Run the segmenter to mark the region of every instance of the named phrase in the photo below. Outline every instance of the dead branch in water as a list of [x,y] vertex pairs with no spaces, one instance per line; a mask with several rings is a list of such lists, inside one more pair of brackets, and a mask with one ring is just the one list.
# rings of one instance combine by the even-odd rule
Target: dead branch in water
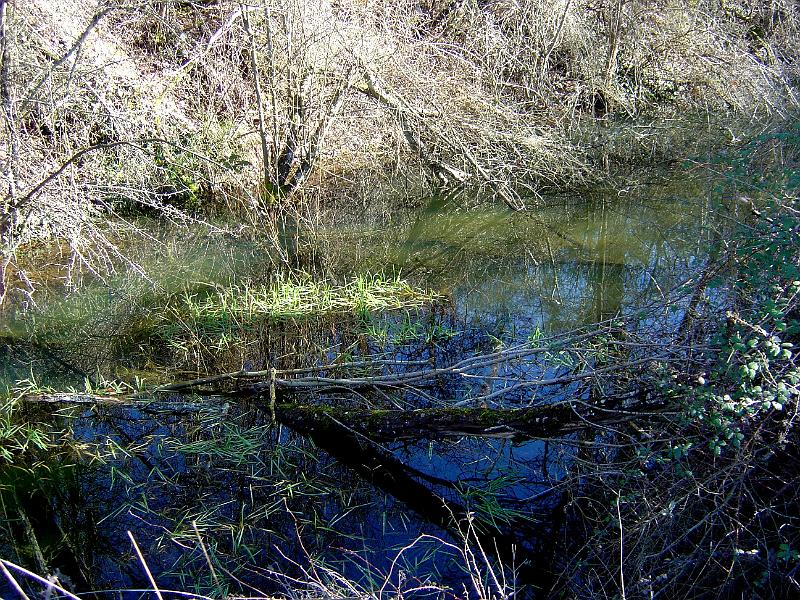
[[[264,395],[273,391],[299,393],[368,390],[410,390],[430,386],[442,381],[459,382],[467,386],[479,385],[481,392],[453,402],[449,406],[501,406],[504,400],[540,390],[582,382],[590,383],[636,371],[645,372],[686,349],[665,343],[638,343],[604,324],[598,329],[527,343],[465,358],[448,365],[437,365],[434,360],[403,361],[374,359],[285,370],[271,369],[229,372],[165,385],[156,389],[155,393],[189,392],[249,397]],[[614,354],[614,360],[599,358],[601,354]]]
[[[540,340],[465,358],[441,367],[432,360],[361,360],[285,370],[274,369],[231,372],[165,385],[145,394],[106,397],[94,394],[43,394],[26,396],[27,401],[75,404],[135,404],[138,408],[158,404],[168,411],[176,395],[199,394],[206,398],[200,403],[187,402],[197,410],[209,409],[208,398],[250,402],[270,412],[273,422],[284,424],[298,431],[315,430],[335,425],[377,441],[464,436],[496,437],[514,439],[547,438],[599,427],[608,427],[663,413],[664,407],[657,398],[650,398],[648,372],[686,349],[663,343],[640,343],[607,324],[599,328]],[[422,390],[444,383],[464,392],[448,400],[434,400]],[[426,399],[422,405],[390,399],[386,392],[412,393]],[[174,404],[184,410],[188,399],[183,396]],[[353,395],[361,398],[357,405],[352,402]],[[349,400],[341,402],[342,392]],[[639,374],[632,382],[632,372]]]

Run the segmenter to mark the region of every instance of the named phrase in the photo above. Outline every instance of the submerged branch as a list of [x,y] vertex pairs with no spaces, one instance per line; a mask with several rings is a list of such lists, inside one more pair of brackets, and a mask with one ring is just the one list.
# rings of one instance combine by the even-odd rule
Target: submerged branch
[[[433,360],[404,361],[374,359],[343,363],[334,363],[299,369],[275,370],[275,386],[279,389],[308,390],[317,389],[350,389],[368,387],[392,387],[430,382],[441,376],[469,376],[474,372],[500,364],[528,360],[538,355],[574,351],[585,351],[577,345],[614,333],[602,323],[599,328],[584,332],[577,332],[544,340],[538,345],[522,344],[488,353],[467,357],[448,366],[436,367]],[[157,388],[155,392],[183,392],[214,384],[231,383],[239,385],[238,393],[256,395],[269,388],[272,369],[251,371],[237,371],[169,384]],[[622,369],[646,361],[664,358],[670,347],[666,345],[651,345],[658,355],[631,361],[621,361],[605,368],[557,377],[524,382],[529,385],[548,385],[569,382],[592,377],[603,372]],[[365,369],[370,367],[380,369],[382,374],[344,377],[329,377],[318,375],[338,370]],[[419,368],[400,372],[384,373],[383,369],[390,366]],[[628,346],[619,340],[607,340],[609,344]]]
[[[672,349],[664,345],[655,345],[647,356],[622,358],[610,364],[577,357],[574,365],[546,366],[552,354],[563,352],[579,354],[588,351],[574,346],[565,350],[554,350],[552,346],[537,346],[523,345],[463,359],[448,366],[436,367],[434,361],[359,361],[351,363],[323,365],[307,369],[242,371],[221,374],[165,385],[156,389],[154,393],[189,392],[247,397],[260,396],[274,390],[299,393],[368,390],[410,390],[435,384],[442,378],[455,378],[472,385],[481,380],[485,381],[481,394],[453,402],[452,406],[487,404],[494,405],[504,399],[523,392],[595,380],[649,367],[653,364],[669,359]],[[371,368],[375,374],[331,376],[334,371],[363,370]],[[628,352],[637,346],[613,339],[608,344]],[[582,341],[598,334],[592,331],[574,338],[573,342]],[[391,366],[419,368],[396,372],[387,370]],[[543,365],[532,362],[538,355],[542,355]],[[504,365],[508,371],[497,375],[499,365]]]
[[599,426],[612,426],[639,418],[648,418],[663,410],[663,406],[648,405],[646,409],[599,410],[568,401],[519,409],[458,408],[441,408],[406,410],[377,410],[359,409],[353,410],[321,405],[309,405],[283,404],[276,406],[276,421],[298,431],[317,431],[333,428],[343,428],[350,432],[379,442],[468,436],[513,439],[541,439],[565,435]]
[[[360,359],[293,369],[242,370],[164,385],[151,391],[106,397],[74,392],[29,394],[24,400],[68,404],[129,404],[142,411],[159,404],[162,413],[174,406],[182,410],[206,410],[216,401],[228,404],[244,402],[269,412],[271,422],[283,424],[298,431],[342,427],[354,434],[376,441],[387,441],[472,436],[514,439],[541,439],[606,428],[634,420],[646,420],[655,415],[663,415],[665,407],[659,396],[649,393],[666,362],[686,351],[684,346],[642,341],[622,332],[615,323],[608,322],[589,328],[468,357],[440,366],[434,358],[423,360]],[[386,392],[425,397],[424,405],[395,402]],[[424,389],[435,385],[448,390],[445,396],[433,401]],[[366,392],[376,403],[361,396]]]
[[[379,442],[456,437],[478,437],[512,439],[516,441],[527,439],[544,439],[602,427],[616,426],[636,419],[645,419],[664,414],[665,406],[657,402],[641,402],[624,406],[613,406],[609,401],[599,407],[583,401],[571,400],[522,408],[466,408],[446,407],[404,410],[396,409],[353,409],[339,406],[286,402],[273,405],[268,401],[259,407],[274,415],[274,422],[285,425],[301,433],[344,429],[352,435]],[[143,400],[130,397],[81,393],[44,393],[23,395],[23,401],[63,405],[101,405],[123,407],[135,407],[143,412],[176,413],[198,412],[222,408],[227,409],[227,403],[204,401],[200,402]]]

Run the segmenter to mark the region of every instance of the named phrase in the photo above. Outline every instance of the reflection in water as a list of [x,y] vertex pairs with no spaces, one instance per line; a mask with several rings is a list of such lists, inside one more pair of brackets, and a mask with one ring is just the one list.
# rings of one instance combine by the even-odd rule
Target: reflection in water
[[407,274],[412,274],[439,289],[449,290],[467,320],[495,324],[499,330],[521,334],[538,327],[551,331],[564,330],[622,315],[630,316],[640,309],[650,309],[690,276],[706,254],[712,230],[708,226],[713,216],[712,208],[671,194],[671,190],[654,186],[643,189],[638,197],[602,197],[552,200],[549,205],[532,212],[516,213],[482,205],[470,211],[437,198],[406,228],[400,227],[385,232],[385,237],[392,240],[378,259]]
[[[387,571],[398,549],[422,533],[445,537],[450,511],[475,511],[483,532],[491,519],[506,519],[486,501],[510,503],[508,543],[518,544],[520,558],[535,526],[519,512],[538,505],[525,501],[550,483],[523,475],[537,471],[538,452],[500,442],[468,440],[399,446],[392,451],[365,446],[341,432],[313,432],[314,444],[286,428],[272,428],[267,414],[240,407],[194,404],[184,415],[152,405],[148,410],[111,408],[67,411],[77,439],[100,440],[107,453],[104,463],[89,461],[78,467],[59,469],[57,465],[30,472],[24,481],[12,481],[7,470],[0,489],[10,526],[17,534],[0,540],[0,554],[41,569],[23,530],[15,526],[15,503],[30,515],[48,572],[58,568],[83,589],[147,587],[147,582],[128,550],[127,530],[133,533],[164,588],[214,587],[197,535],[201,534],[215,563],[266,592],[275,591],[277,583],[270,570],[297,577],[311,555],[342,563],[338,566],[351,577],[360,578],[359,560],[368,560],[376,570]],[[408,573],[425,573],[432,560],[452,585],[465,577],[448,551],[425,546],[405,556],[405,560],[420,563]],[[486,480],[502,483],[496,497],[478,495]]]
[[[304,436],[272,424],[269,416],[253,407],[196,398],[178,398],[187,411],[172,408],[70,410],[51,418],[105,461],[84,458],[74,469],[3,468],[0,489],[6,521],[0,554],[33,565],[38,561],[68,573],[80,588],[148,586],[130,553],[125,531],[132,530],[164,586],[208,590],[217,584],[207,562],[269,592],[277,588],[273,570],[297,576],[310,555],[348,562],[341,567],[349,577],[364,578],[364,561],[386,572],[397,549],[424,532],[446,537],[443,508],[431,499],[445,497],[452,511],[475,514],[483,526],[498,525],[509,534],[523,535],[533,553],[549,527],[534,516],[560,500],[549,496],[572,452],[557,443],[461,440],[389,445],[370,455],[366,446],[336,447],[335,438],[316,438],[324,453]],[[448,295],[452,302],[422,313],[273,324],[249,333],[243,343],[193,366],[199,370],[237,370],[244,364],[285,367],[377,350],[398,358],[449,361],[542,331],[560,331],[621,316],[667,327],[677,322],[665,299],[705,261],[713,209],[685,198],[703,196],[693,189],[650,186],[626,197],[557,198],[536,210],[518,213],[481,205],[470,207],[459,198],[434,198],[420,211],[399,212],[392,221],[380,224],[369,217],[332,219],[307,240],[295,234],[292,250],[299,255],[311,248],[312,259],[295,261],[344,279],[354,271],[394,271]],[[1,349],[6,380],[56,374],[80,383],[91,363],[115,366],[117,373],[148,372],[160,354],[129,348],[135,322],[152,309],[145,286],[123,287],[114,295],[99,287],[69,304],[80,316],[73,337],[94,328],[98,344],[86,336],[74,341],[74,350],[49,361],[50,349],[30,347],[23,356],[13,339]],[[193,237],[184,248],[174,247],[175,265],[187,261],[185,269],[166,268],[161,288],[197,290],[234,283],[269,280],[274,264],[256,243],[228,245]],[[413,573],[437,572],[451,585],[464,579],[452,555],[424,547],[405,556]],[[338,402],[452,402],[456,392],[443,385],[413,397],[355,398],[342,394]],[[21,507],[36,518],[29,519],[43,552],[40,560],[27,542]],[[421,490],[414,501],[403,497],[401,486]],[[387,472],[368,477],[381,463]],[[51,321],[64,316],[52,307]],[[23,358],[38,351],[36,362]]]

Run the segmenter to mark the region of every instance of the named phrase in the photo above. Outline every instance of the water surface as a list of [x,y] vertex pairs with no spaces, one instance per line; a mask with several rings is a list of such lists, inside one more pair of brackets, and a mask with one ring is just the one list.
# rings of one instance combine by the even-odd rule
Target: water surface
[[[27,378],[41,385],[81,387],[85,378],[170,378],[196,370],[216,371],[290,366],[370,353],[398,359],[432,359],[441,364],[529,339],[621,317],[630,328],[662,335],[678,326],[687,302],[681,287],[701,274],[727,224],[727,208],[702,181],[678,177],[614,192],[543,199],[538,207],[519,213],[463,195],[421,200],[399,207],[385,219],[337,208],[312,231],[287,228],[289,261],[314,277],[344,282],[359,272],[395,273],[444,297],[428,309],[274,323],[247,336],[246,341],[206,362],[180,364],[164,349],[154,349],[137,333],[163,298],[180,293],[202,294],[216,286],[273,281],[283,266],[268,241],[200,230],[154,229],[152,242],[131,249],[151,281],[124,273],[43,294],[37,309],[7,321],[0,351],[0,375],[10,388]],[[148,587],[147,581],[130,552],[127,532],[131,530],[163,586],[202,591],[241,580],[268,592],[276,589],[276,572],[298,577],[313,555],[369,588],[390,570],[398,550],[424,533],[451,541],[448,532],[428,521],[423,507],[360,476],[353,453],[332,446],[323,451],[307,438],[273,422],[259,406],[222,398],[174,397],[133,408],[87,406],[64,408],[53,416],[49,406],[26,409],[85,445],[83,456],[61,453],[42,464],[4,466],[0,479],[5,519],[0,554],[24,565],[35,563],[27,532],[34,531],[48,565],[68,575],[79,590]],[[382,445],[409,477],[429,490],[431,500],[441,496],[474,513],[481,527],[514,525],[518,536],[533,548],[549,527],[537,515],[555,499],[545,493],[559,482],[572,451],[558,443],[465,438]],[[454,585],[465,581],[458,556],[440,545],[425,541],[402,555],[408,572]],[[474,390],[445,383],[416,393],[399,392],[391,401],[421,406],[468,400]],[[340,393],[329,401],[356,404],[383,400]],[[29,529],[16,509],[21,505],[30,523]],[[543,373],[548,367],[532,366],[529,373]],[[531,402],[525,395],[508,401]]]

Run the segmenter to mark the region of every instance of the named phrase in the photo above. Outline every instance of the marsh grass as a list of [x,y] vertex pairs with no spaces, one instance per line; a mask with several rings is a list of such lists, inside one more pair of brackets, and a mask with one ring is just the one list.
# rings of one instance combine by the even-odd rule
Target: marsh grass
[[159,312],[162,317],[149,321],[154,337],[165,342],[170,349],[187,359],[199,352],[203,355],[209,350],[219,354],[246,342],[249,332],[264,333],[263,328],[285,324],[299,326],[306,322],[339,317],[354,317],[362,322],[369,322],[375,315],[391,311],[419,309],[441,299],[436,292],[415,288],[399,276],[389,276],[378,274],[360,274],[342,285],[314,280],[309,275],[283,276],[271,285],[255,285],[248,283],[226,287],[219,287],[202,293],[186,292],[175,297],[164,311]]
[[507,526],[522,520],[529,520],[534,517],[530,512],[522,511],[505,506],[503,495],[508,492],[509,488],[522,482],[522,478],[509,474],[504,474],[487,481],[482,486],[476,486],[463,482],[457,483],[457,489],[462,500],[470,507],[473,527],[482,532],[500,530],[502,526]]
[[451,324],[423,317],[419,311],[411,313],[410,311],[394,319],[391,315],[382,315],[375,318],[371,318],[364,324],[363,331],[378,347],[384,347],[415,344],[436,345],[446,342],[460,334]]
[[237,466],[250,465],[258,454],[271,439],[269,435],[269,426],[250,428],[244,428],[232,423],[221,423],[219,432],[210,439],[203,439],[181,444],[175,438],[171,438],[167,441],[178,451],[183,454],[227,461]]
[[18,400],[8,399],[0,403],[0,464],[11,464],[19,460],[22,456],[37,452],[43,452],[54,449],[54,442],[52,433],[38,424],[21,420],[18,415],[20,409]]
[[421,307],[437,299],[438,295],[433,292],[413,288],[410,284],[399,276],[392,277],[378,274],[360,274],[350,281],[342,285],[316,281],[304,275],[286,277],[269,286],[255,286],[247,284],[221,289],[201,299],[197,295],[185,294],[182,300],[187,315],[199,324],[206,323],[234,322],[245,323],[264,318],[278,320],[336,314],[363,314],[391,310],[416,308]]

